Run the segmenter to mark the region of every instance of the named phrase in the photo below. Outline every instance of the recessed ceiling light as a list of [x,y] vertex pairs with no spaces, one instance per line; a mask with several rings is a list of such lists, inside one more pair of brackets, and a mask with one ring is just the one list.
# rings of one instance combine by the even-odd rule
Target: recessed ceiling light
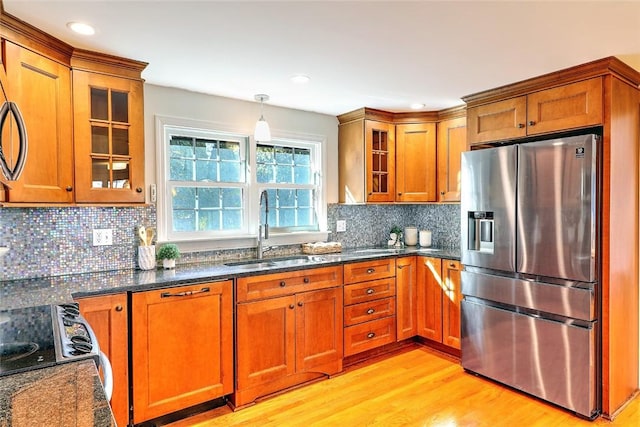
[[90,25],[85,23],[77,22],[69,22],[68,24],[67,22],[67,27],[74,32],[79,34],[86,35],[91,35],[95,34],[95,29]]
[[293,76],[292,75],[291,80],[292,82],[298,84],[304,84],[309,82],[310,81],[310,77],[307,75],[301,74],[297,74]]
[[425,104],[421,103],[415,103],[411,104],[410,108],[414,110],[417,110],[425,108]]

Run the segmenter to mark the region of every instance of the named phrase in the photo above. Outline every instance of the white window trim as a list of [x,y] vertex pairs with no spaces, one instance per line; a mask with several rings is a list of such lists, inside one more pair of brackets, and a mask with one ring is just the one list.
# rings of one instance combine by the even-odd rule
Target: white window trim
[[[166,174],[168,170],[168,161],[165,146],[165,126],[199,129],[220,133],[226,132],[237,135],[245,135],[249,137],[248,157],[247,162],[255,158],[256,144],[252,135],[253,129],[245,129],[233,128],[224,124],[169,116],[155,115],[155,122],[156,151],[157,219],[158,243],[169,242],[169,234],[167,228],[169,224],[167,211],[170,207],[170,200],[167,195]],[[278,142],[287,142],[303,141],[317,144],[321,163],[319,192],[320,200],[317,207],[319,231],[307,232],[271,233],[266,244],[270,246],[299,244],[307,242],[324,241],[328,237],[327,226],[326,171],[327,163],[326,136],[279,131],[272,129],[272,138]],[[253,171],[255,165],[250,165],[247,172],[248,188],[247,192],[248,200],[246,205],[248,232],[244,234],[237,234],[230,236],[191,238],[187,240],[171,240],[172,243],[176,243],[182,252],[250,248],[256,247],[259,209],[259,185],[256,181]]]

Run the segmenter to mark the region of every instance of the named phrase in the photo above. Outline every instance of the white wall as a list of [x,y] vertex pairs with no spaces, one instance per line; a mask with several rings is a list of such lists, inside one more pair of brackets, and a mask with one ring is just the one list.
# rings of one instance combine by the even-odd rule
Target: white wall
[[[159,115],[213,122],[221,125],[221,130],[232,130],[252,135],[256,120],[260,117],[260,103],[251,102],[209,95],[172,88],[146,84],[144,88],[145,124],[145,178],[147,185],[156,183],[156,153],[155,116]],[[264,117],[269,123],[273,137],[293,136],[299,134],[322,136],[326,139],[327,149],[326,186],[328,203],[338,203],[338,122],[335,116],[278,107],[265,103],[264,108]],[[147,202],[149,202],[149,191],[147,191]]]

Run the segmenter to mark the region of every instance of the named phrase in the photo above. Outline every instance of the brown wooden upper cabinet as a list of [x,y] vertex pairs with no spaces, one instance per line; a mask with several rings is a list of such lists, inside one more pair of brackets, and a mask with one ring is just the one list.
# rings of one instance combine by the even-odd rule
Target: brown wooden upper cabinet
[[[368,108],[364,108],[339,116],[339,202],[348,204],[361,203],[420,202],[459,201],[458,177],[460,152],[466,148],[466,133],[456,130],[467,123],[463,117],[443,120],[442,134],[445,139],[441,141],[438,131],[439,112],[430,112],[417,114],[403,113],[391,113]],[[458,114],[464,110],[455,109]]]
[[[27,158],[23,172],[19,179],[10,183],[11,188],[5,192],[0,191],[0,201],[11,202],[68,203],[73,201],[73,162],[71,84],[70,69],[59,62],[17,44],[3,40],[1,46],[0,58],[4,58],[8,87],[6,91],[10,101],[16,102],[22,114],[27,132],[29,147]],[[16,126],[3,126],[2,150],[9,159],[18,152]]]
[[459,117],[445,120],[438,123],[437,142],[438,202],[451,202],[460,201],[460,173],[461,153],[466,150],[467,142],[467,122],[466,117]]
[[476,106],[467,109],[468,135],[468,141],[469,145],[486,142],[508,139],[598,125],[603,122],[603,93],[602,78],[598,77],[536,92],[527,95]]
[[76,69],[73,69],[74,107],[76,201],[100,203],[144,202],[144,143],[143,120],[143,82],[138,78],[128,78]]
[[[0,11],[3,24],[0,28],[0,58],[6,72],[7,96],[18,105],[24,120],[28,141],[28,152],[23,174],[18,180],[10,183],[10,189],[0,186],[0,201],[3,205],[40,204],[102,203],[109,204],[145,202],[144,187],[143,82],[141,74],[147,63],[74,48],[28,24]],[[18,151],[16,128],[10,123],[2,128],[3,152],[16,156]]]

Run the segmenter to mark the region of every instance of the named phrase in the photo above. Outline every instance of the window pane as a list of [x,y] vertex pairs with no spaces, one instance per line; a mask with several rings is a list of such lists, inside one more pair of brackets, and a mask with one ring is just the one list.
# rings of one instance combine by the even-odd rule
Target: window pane
[[276,182],[281,183],[291,183],[293,182],[292,177],[292,167],[287,165],[287,166],[278,165],[277,168],[277,173]]
[[201,139],[197,139],[195,143],[195,150],[196,158],[201,159],[217,159],[217,146],[216,141],[205,140]]
[[207,231],[216,230],[220,230],[220,211],[216,209],[217,210],[209,210],[199,211],[198,220],[198,230]]
[[219,146],[219,153],[218,157],[222,160],[231,160],[240,161],[240,144],[236,142],[230,142],[220,141]]
[[173,210],[173,231],[195,231],[195,212],[193,211]]
[[295,190],[278,190],[278,201],[277,205],[279,208],[288,207],[295,207]]
[[170,161],[170,180],[179,181],[191,181],[193,178],[193,161],[185,159],[176,159],[172,158]]
[[294,182],[298,184],[311,184],[311,170],[309,166],[296,166],[295,169],[295,175]]
[[176,187],[173,190],[172,205],[173,209],[195,209],[196,201],[196,188]]
[[283,165],[293,165],[293,148],[279,147],[275,147],[275,153],[276,163]]
[[190,138],[183,137],[173,136],[170,142],[170,157],[194,158],[193,140]]
[[242,211],[238,209],[236,210],[222,210],[223,220],[223,229],[226,230],[242,229]]
[[314,210],[310,208],[298,208],[298,223],[295,225],[302,226],[310,226],[316,223],[314,212]]
[[274,169],[272,165],[258,164],[257,167],[257,182],[264,183],[275,182],[274,175]]
[[238,162],[232,162],[224,161],[219,164],[220,170],[220,180],[227,182],[244,182],[244,168],[242,163]]
[[231,189],[227,188],[222,190],[222,203],[225,208],[242,208],[242,189]]
[[312,205],[312,198],[313,190],[297,190],[297,203],[298,207],[311,207]]
[[196,160],[196,181],[205,181],[218,182],[221,180],[218,178],[217,167],[217,162],[206,160]]
[[221,190],[217,188],[199,188],[198,191],[198,206],[200,209],[209,208],[220,208],[220,194]]
[[311,151],[308,149],[295,148],[294,151],[294,160],[296,165],[310,165],[311,161],[310,159],[311,157]]
[[290,227],[296,225],[295,220],[295,208],[284,208],[279,210],[279,221],[277,226],[282,227]]
[[267,164],[271,164],[275,163],[274,151],[274,147],[272,146],[258,145],[256,149],[256,157],[257,163]]

